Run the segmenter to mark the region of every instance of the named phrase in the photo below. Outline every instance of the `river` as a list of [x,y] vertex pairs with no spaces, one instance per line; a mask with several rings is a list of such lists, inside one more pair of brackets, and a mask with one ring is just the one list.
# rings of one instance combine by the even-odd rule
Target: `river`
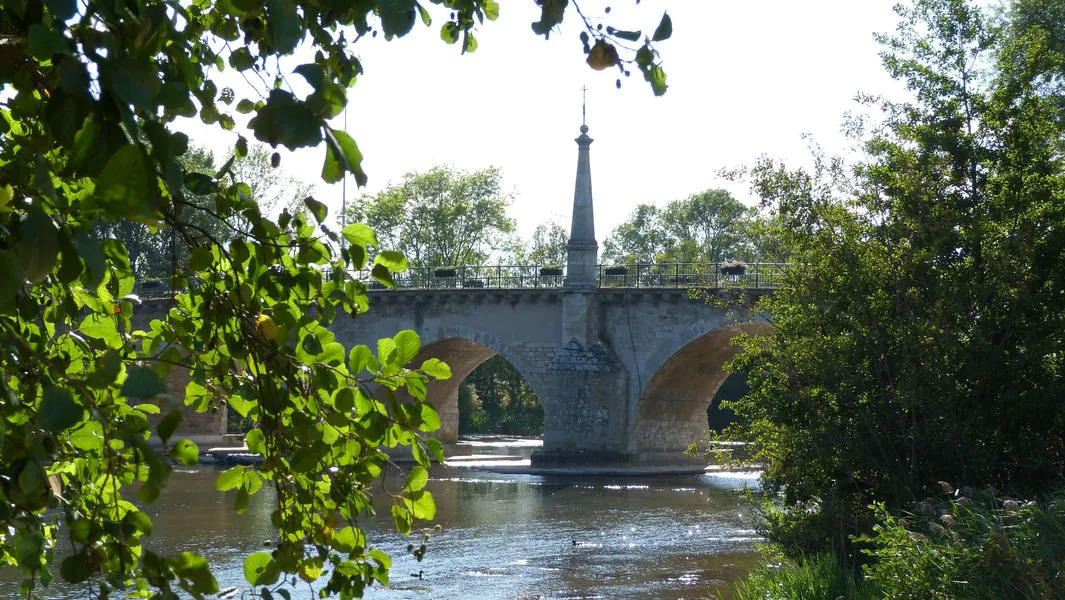
[[[754,533],[746,528],[741,488],[757,484],[753,474],[730,473],[680,476],[633,477],[551,476],[497,473],[468,466],[462,468],[434,467],[429,487],[436,501],[439,532],[434,534],[421,564],[405,551],[408,543],[419,544],[420,535],[407,538],[393,532],[385,520],[366,524],[370,541],[394,556],[390,588],[372,590],[366,597],[383,599],[422,598],[530,599],[535,598],[705,598],[719,592],[758,563]],[[148,510],[154,522],[154,532],[145,545],[160,552],[198,551],[209,558],[221,588],[244,585],[242,563],[245,554],[264,549],[264,542],[271,539],[269,493],[259,493],[243,516],[233,514],[230,500],[214,489],[215,466],[174,472],[167,491]],[[476,453],[527,453],[534,447],[526,441],[505,440],[478,444]],[[33,597],[69,600],[86,596],[84,588],[67,588],[56,584]],[[9,570],[0,577],[0,598],[16,597],[17,580]],[[297,587],[293,598],[312,597],[306,587]],[[410,576],[422,571],[422,579]]]

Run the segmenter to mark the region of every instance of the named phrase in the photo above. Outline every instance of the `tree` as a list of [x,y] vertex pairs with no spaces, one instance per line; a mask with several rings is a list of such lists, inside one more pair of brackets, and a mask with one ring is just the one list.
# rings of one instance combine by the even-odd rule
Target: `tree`
[[557,266],[565,265],[567,260],[567,248],[569,233],[564,227],[554,222],[545,222],[537,226],[528,242],[520,241],[516,243],[511,251],[511,260],[517,265],[534,265]]
[[[408,2],[363,1],[331,6],[299,0],[202,3],[136,0],[121,3],[30,0],[0,3],[0,395],[0,530],[0,561],[23,570],[25,596],[57,574],[51,559],[60,520],[67,526],[73,553],[58,566],[58,575],[104,596],[119,588],[133,597],[174,597],[177,589],[199,599],[218,590],[207,559],[193,551],[159,555],[140,542],[152,530],[149,516],[127,500],[136,481],[136,498],[146,504],[165,491],[172,461],[194,465],[199,455],[193,442],[169,439],[181,417],[175,397],[198,412],[227,404],[255,423],[246,443],[265,458],[258,468],[233,468],[218,476],[218,489],[233,491],[238,512],[266,484],[275,491],[276,545],[246,557],[245,576],[263,598],[283,573],[313,582],[328,571],[320,591],[349,599],[388,577],[389,556],[368,546],[356,518],[370,508],[369,493],[388,461],[381,447],[409,446],[417,462],[393,496],[392,516],[399,530],[409,534],[416,519],[432,519],[436,505],[424,488],[431,453],[440,459],[440,445],[420,435],[438,426],[438,415],[424,399],[424,377],[449,377],[447,366],[433,359],[407,369],[420,344],[410,331],[379,341],[376,355],[367,347],[345,349],[327,329],[340,312],[356,316],[367,310],[365,288],[347,274],[367,266],[369,249],[379,245],[370,227],[356,223],[336,232],[328,226],[325,205],[307,197],[305,215],[264,216],[249,184],[231,177],[235,160],[248,154],[248,138],[294,150],[326,145],[322,179],[331,184],[350,172],[361,186],[367,182],[356,140],[328,123],[342,111],[362,67],[354,48],[367,33],[400,38],[438,11],[444,16],[440,37],[467,52],[476,50],[475,27],[499,14],[495,0]],[[176,274],[178,293],[166,318],[145,331],[132,331],[134,270],[123,242],[92,235],[96,226],[128,221],[174,231],[173,243],[189,253],[188,271]],[[650,39],[631,51],[616,41],[641,39],[641,33],[586,25],[580,34],[593,67],[638,68],[657,95],[665,92],[665,77]],[[233,111],[253,115],[232,156],[211,174],[183,166],[190,140],[173,126],[180,115],[229,131],[236,129]],[[374,277],[387,284],[408,262],[394,250],[378,250],[372,264]],[[191,220],[195,212],[223,223],[246,222],[245,236],[227,242]],[[533,29],[546,38],[562,20],[569,2],[548,1]],[[250,76],[245,92],[219,86],[216,74],[225,68]],[[165,377],[174,369],[188,370],[192,380],[183,392],[166,388]],[[304,41],[313,48],[312,59],[289,70],[288,56]],[[299,97],[288,84],[298,74],[312,89]],[[415,401],[398,405],[388,391],[404,387]],[[666,39],[672,28],[664,15],[651,40]],[[369,394],[371,381],[386,388],[378,401]],[[159,411],[163,416],[153,428],[146,416]],[[147,444],[153,429],[165,447]]]
[[617,226],[604,242],[603,260],[607,262],[644,263],[654,262],[668,245],[665,233],[660,224],[659,209],[651,204],[640,204],[635,209],[630,219]]
[[[794,550],[832,543],[837,552],[849,548],[848,535],[866,530],[871,521],[867,508],[874,500],[894,509],[941,491],[939,481],[1039,495],[1065,477],[1065,368],[1065,269],[1065,138],[1057,93],[1043,84],[1063,67],[1065,57],[1048,42],[1047,29],[1037,22],[1024,29],[1002,28],[965,0],[918,0],[912,8],[900,7],[901,22],[896,36],[883,36],[885,68],[912,91],[913,102],[882,102],[886,122],[865,139],[866,157],[853,169],[818,154],[814,171],[790,170],[768,159],[751,170],[754,186],[775,218],[777,236],[795,265],[782,288],[759,307],[771,316],[775,334],[744,339],[732,367],[748,375],[751,392],[730,406],[749,423],[733,430],[732,437],[754,442],[767,491],[781,492],[786,511],[771,521],[770,534]],[[807,534],[800,544],[791,535],[800,530]]]
[[423,267],[479,265],[488,259],[492,252],[502,247],[505,234],[514,230],[514,222],[506,214],[511,198],[502,192],[501,171],[493,167],[473,172],[459,172],[449,167],[437,166],[424,173],[407,173],[401,184],[392,186],[374,195],[364,195],[350,207],[349,220],[364,221],[376,231],[385,246],[402,252],[414,266]]
[[725,190],[711,189],[682,199],[670,201],[663,209],[647,204],[638,205],[629,219],[618,226],[604,242],[604,260],[633,263],[670,262],[694,263],[699,262],[721,262],[731,260],[754,260],[759,258],[758,236],[755,231],[755,209],[745,206]]
[[661,225],[675,252],[690,240],[693,252],[672,257],[679,262],[717,262],[750,258],[752,249],[745,236],[752,211],[722,189],[712,189],[667,204],[660,215]]

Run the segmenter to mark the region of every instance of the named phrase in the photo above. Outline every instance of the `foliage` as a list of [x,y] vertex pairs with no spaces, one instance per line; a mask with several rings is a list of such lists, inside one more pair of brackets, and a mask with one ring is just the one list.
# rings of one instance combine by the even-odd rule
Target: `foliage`
[[671,201],[662,208],[646,204],[638,205],[629,219],[618,226],[604,242],[603,262],[624,263],[681,262],[720,262],[730,260],[743,260],[754,261],[760,258],[754,230],[756,210],[745,206],[723,189],[710,189],[683,199]]
[[556,222],[546,222],[537,225],[529,241],[519,241],[514,244],[510,252],[510,256],[505,259],[516,265],[532,265],[555,266],[565,265],[567,261],[567,246],[570,232]]
[[837,600],[844,598],[848,600],[878,600],[885,597],[876,586],[857,578],[849,571],[841,567],[836,559],[830,554],[818,554],[793,561],[774,556],[772,563],[764,565],[751,573],[736,585],[733,597],[737,600]]
[[1065,554],[1065,495],[1060,492],[1043,502],[1025,502],[994,497],[993,490],[966,490],[940,500],[924,500],[901,518],[893,517],[882,504],[876,507],[877,524],[872,535],[862,539],[873,547],[865,551],[875,560],[865,566],[867,577],[880,585],[886,597],[902,600],[922,600],[936,598],[967,598],[975,600],[1030,600],[1065,597],[1065,576],[1061,571]]
[[939,480],[977,481],[1018,492],[1038,492],[1065,476],[1065,376],[1062,332],[1065,326],[1065,135],[1056,107],[1063,90],[1046,86],[1047,74],[1061,72],[1063,56],[1047,45],[1047,31],[1040,25],[1021,31],[995,26],[974,4],[959,0],[918,0],[911,8],[902,7],[898,35],[883,38],[885,68],[908,86],[914,101],[882,104],[886,120],[865,139],[866,159],[853,170],[817,154],[813,171],[791,170],[766,159],[751,170],[754,186],[775,218],[775,232],[794,263],[784,287],[760,306],[776,325],[774,335],[745,338],[732,368],[748,374],[751,393],[730,405],[748,424],[733,427],[730,437],[754,441],[767,491],[781,492],[784,505],[823,512],[824,536],[843,554],[850,533],[869,530],[868,504],[879,500],[895,510],[935,489]]
[[543,407],[532,389],[516,369],[502,357],[497,355],[487,360],[471,373],[460,387],[460,433],[495,433],[513,435],[543,435]]
[[[126,247],[132,268],[139,281],[159,280],[162,288],[169,288],[168,282],[174,272],[187,272],[189,255],[185,244],[179,244],[174,237],[178,232],[165,226],[154,229],[143,223],[130,220],[97,223],[95,234],[100,237],[118,240]],[[310,195],[311,188],[281,173],[271,165],[271,153],[264,144],[252,144],[244,156],[237,156],[230,166],[230,180],[246,183],[261,212],[267,215],[285,208],[294,213],[302,211],[303,199]],[[180,211],[176,217],[185,224],[185,230],[202,244],[212,240],[227,243],[235,237],[247,238],[248,223],[238,215],[223,221],[206,211],[213,205],[213,197],[187,191],[185,200],[201,209]],[[193,146],[177,160],[187,172],[210,176],[218,170],[209,149]]]
[[514,223],[506,214],[510,199],[502,190],[501,172],[493,167],[473,172],[460,172],[449,167],[437,166],[424,173],[407,173],[401,184],[392,186],[375,195],[365,195],[351,205],[349,220],[364,221],[376,231],[385,247],[400,250],[416,267],[432,267],[444,265],[479,265],[485,261],[493,250],[501,247],[505,234],[514,230]]
[[[337,317],[366,312],[365,289],[347,274],[364,267],[378,243],[371,229],[359,223],[332,232],[324,205],[307,197],[305,215],[266,217],[249,182],[238,180],[234,162],[249,153],[249,138],[294,150],[325,145],[322,179],[333,184],[349,173],[365,185],[361,153],[353,137],[330,126],[363,68],[355,52],[363,36],[402,37],[440,10],[442,38],[473,52],[475,27],[498,16],[495,0],[399,2],[364,0],[338,5],[289,0],[199,2],[4,0],[0,5],[0,527],[0,560],[23,570],[25,595],[57,574],[50,561],[60,521],[66,526],[74,553],[57,567],[63,580],[86,583],[101,597],[120,587],[131,597],[174,597],[177,589],[199,599],[218,590],[207,559],[192,551],[162,555],[142,547],[152,520],[127,498],[149,503],[165,489],[172,462],[195,464],[199,451],[189,440],[172,440],[184,405],[200,412],[226,404],[256,422],[247,443],[266,458],[260,467],[229,470],[218,478],[218,488],[233,491],[238,512],[264,484],[275,487],[277,545],[246,558],[244,575],[262,598],[283,573],[322,583],[324,593],[349,598],[388,578],[389,557],[369,547],[356,519],[369,508],[368,490],[388,459],[380,447],[410,446],[417,463],[395,494],[392,516],[401,532],[435,513],[432,498],[424,489],[426,467],[440,445],[419,435],[438,426],[436,412],[424,399],[425,377],[448,377],[446,365],[432,359],[413,371],[405,367],[420,347],[412,331],[348,352],[326,329]],[[189,264],[172,282],[179,290],[166,317],[143,331],[133,329],[135,271],[122,241],[99,238],[100,229],[128,222],[143,224],[153,233],[169,227]],[[237,137],[235,154],[212,173],[187,166],[190,140],[174,128],[178,117],[197,118],[221,132],[236,131],[236,114],[249,115],[248,132]],[[669,37],[667,16],[652,37],[635,49],[619,48],[618,66],[637,65],[658,95],[666,83],[651,42]],[[547,37],[565,15],[567,0],[542,1],[534,31]],[[373,276],[385,283],[408,266],[401,253],[377,250]],[[600,47],[628,37],[629,32],[586,25],[581,38]],[[190,216],[198,213],[217,223],[244,223],[244,236],[225,240]],[[172,370],[187,370],[192,379],[182,394],[164,383]],[[249,84],[240,91],[220,86],[218,74],[230,68]],[[149,446],[149,414],[162,414],[154,429],[164,447]],[[298,96],[288,82],[297,74],[310,85],[310,93]],[[403,387],[416,401],[397,405],[390,391]],[[293,67],[292,53],[303,44],[309,61]],[[367,385],[386,388],[373,400]]]

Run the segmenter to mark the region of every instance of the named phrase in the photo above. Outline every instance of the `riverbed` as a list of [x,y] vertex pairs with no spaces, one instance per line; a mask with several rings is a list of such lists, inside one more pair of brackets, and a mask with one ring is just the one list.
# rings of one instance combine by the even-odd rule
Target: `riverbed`
[[[550,598],[705,598],[720,592],[758,563],[757,538],[749,526],[740,490],[757,484],[754,473],[731,473],[646,477],[552,476],[498,473],[466,465],[462,468],[434,467],[429,487],[436,501],[439,532],[433,533],[427,554],[419,564],[406,550],[408,543],[419,544],[420,534],[408,538],[395,533],[384,519],[366,524],[369,542],[394,556],[390,587],[372,589],[368,598],[475,598],[479,599]],[[202,553],[211,560],[220,587],[245,586],[242,567],[245,554],[264,549],[264,543],[272,538],[269,521],[271,502],[266,486],[243,515],[232,514],[232,501],[213,487],[219,468],[206,466],[174,472],[168,490],[148,510],[156,526],[146,546],[166,554],[188,550]],[[536,446],[528,441],[500,439],[475,444],[475,453],[524,454]],[[34,597],[65,600],[85,597],[85,589],[55,585]],[[8,571],[0,580],[0,597],[15,597],[18,581]],[[306,586],[295,588],[293,598],[312,597]]]

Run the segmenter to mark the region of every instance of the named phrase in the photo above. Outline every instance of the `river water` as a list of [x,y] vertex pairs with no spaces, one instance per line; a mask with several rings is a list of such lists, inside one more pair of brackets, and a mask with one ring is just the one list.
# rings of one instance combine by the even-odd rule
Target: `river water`
[[[758,562],[754,533],[747,528],[741,489],[756,484],[754,474],[720,474],[643,477],[546,476],[522,474],[502,474],[473,467],[434,467],[429,487],[436,501],[439,532],[434,533],[424,560],[419,563],[405,551],[409,542],[418,545],[421,535],[403,537],[391,530],[386,519],[366,524],[371,544],[390,552],[394,559],[390,588],[372,590],[366,597],[383,599],[420,598],[530,599],[535,598],[707,598],[726,591],[729,583],[742,576]],[[166,554],[188,550],[203,553],[211,562],[220,587],[245,586],[242,567],[245,554],[264,549],[264,542],[272,538],[269,522],[271,499],[265,486],[243,515],[232,514],[231,500],[213,488],[218,469],[206,466],[174,473],[167,490],[149,509],[155,531],[145,545]],[[526,441],[505,441],[478,443],[476,453],[528,453],[534,446]],[[69,589],[56,584],[33,597],[65,600],[86,597],[84,588]],[[11,571],[0,575],[0,598],[16,597],[17,581]],[[293,598],[313,597],[307,587],[296,587]],[[410,576],[422,571],[422,579]]]

